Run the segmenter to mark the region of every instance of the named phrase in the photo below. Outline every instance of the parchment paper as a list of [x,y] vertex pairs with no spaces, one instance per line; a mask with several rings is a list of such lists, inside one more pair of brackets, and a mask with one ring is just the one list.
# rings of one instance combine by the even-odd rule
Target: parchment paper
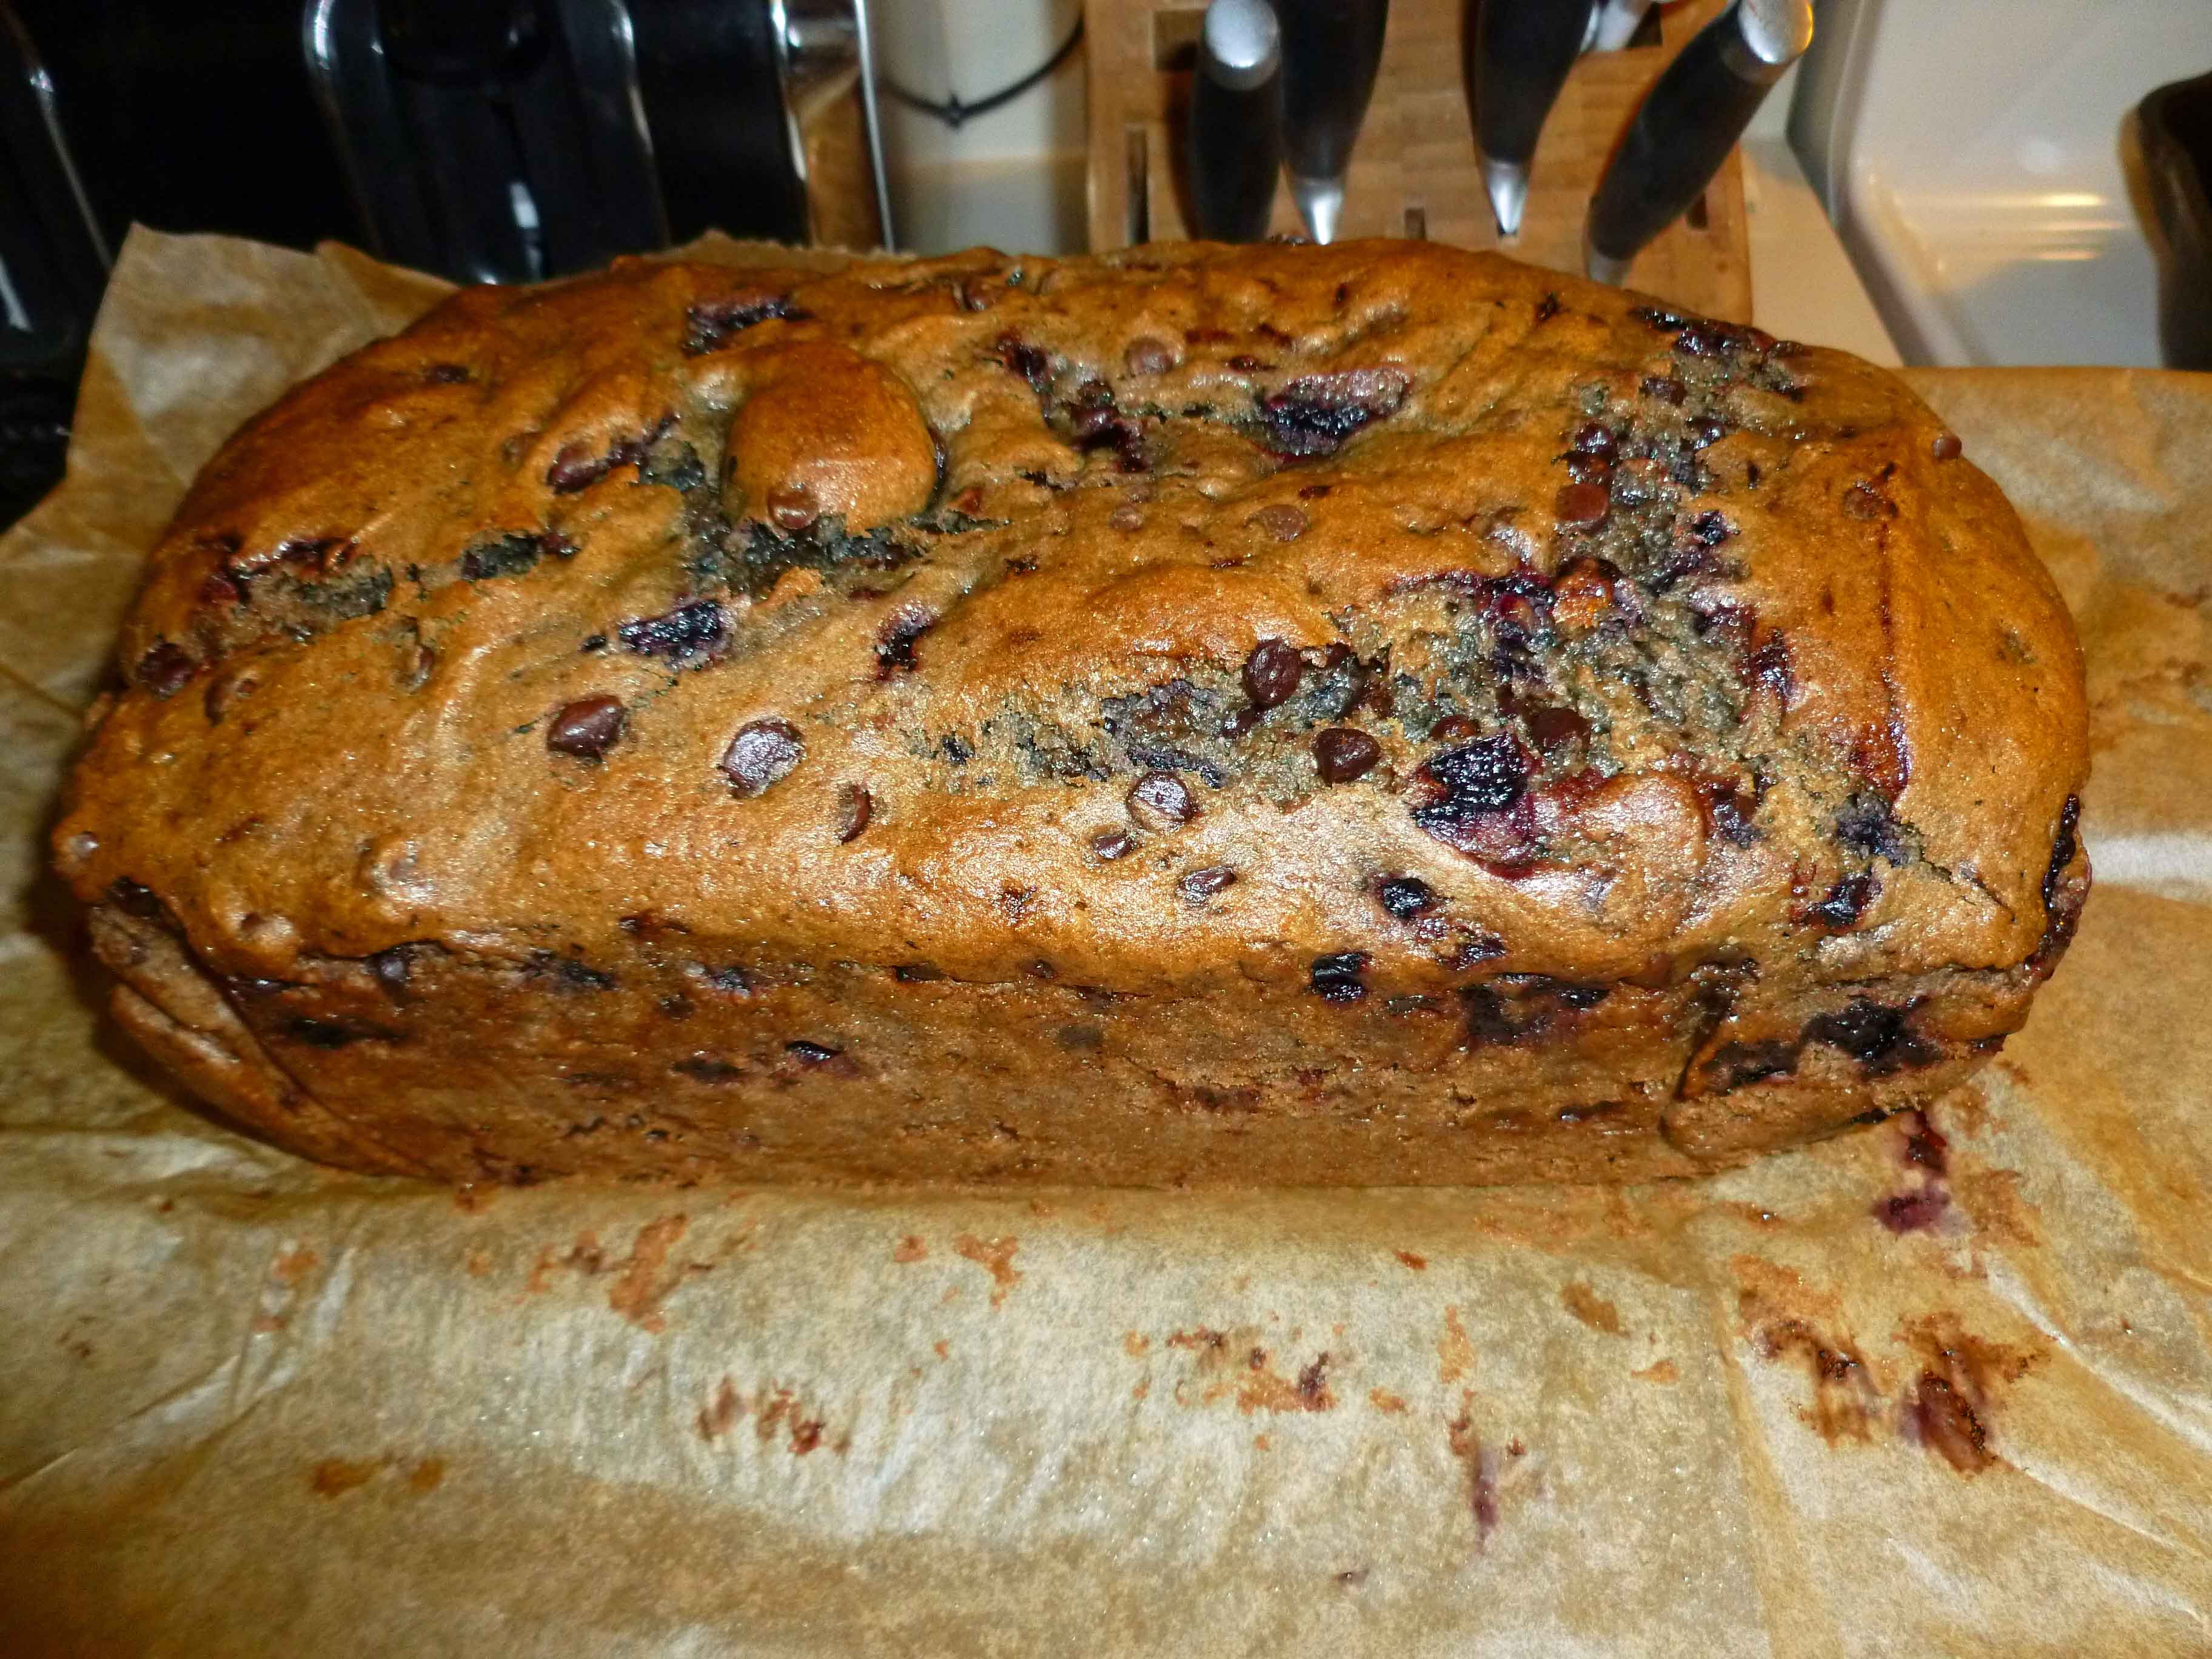
[[2094,371],[1923,374],[1916,380],[2014,497],[2084,628],[2097,760],[2084,817],[2099,882],[2074,951],[1996,1066],[1930,1114],[1948,1149],[1893,1124],[1702,1184],[1601,1189],[924,1198],[798,1191],[548,1188],[468,1194],[329,1174],[229,1133],[179,1104],[106,1029],[37,836],[141,556],[192,473],[233,426],[289,383],[428,305],[440,286],[334,247],[318,256],[137,232],[126,246],[95,339],[68,483],[0,546],[0,1653],[209,1654],[2176,1654],[2212,1651],[2212,378]]

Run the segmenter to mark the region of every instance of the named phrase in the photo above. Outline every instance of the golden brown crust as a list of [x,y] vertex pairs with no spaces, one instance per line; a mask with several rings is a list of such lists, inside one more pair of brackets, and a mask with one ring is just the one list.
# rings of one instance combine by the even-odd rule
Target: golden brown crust
[[[1161,247],[1064,263],[975,254],[811,275],[644,263],[543,289],[470,291],[295,391],[244,429],[204,473],[159,550],[122,646],[129,686],[97,727],[56,845],[86,900],[157,908],[263,1057],[382,1158],[455,1176],[489,1168],[709,1170],[757,1158],[797,1173],[1108,1179],[1435,1180],[1687,1171],[1829,1128],[1954,1080],[2021,1020],[2087,884],[2067,814],[2087,772],[2081,659],[2064,610],[1999,493],[1896,380],[1841,354],[1792,348],[1491,256],[1369,242],[1326,248]],[[1490,1117],[1612,1124],[1544,1153]],[[681,1121],[652,1141],[563,1130],[660,1111]],[[334,1161],[374,1162],[271,1123],[268,1132]]]

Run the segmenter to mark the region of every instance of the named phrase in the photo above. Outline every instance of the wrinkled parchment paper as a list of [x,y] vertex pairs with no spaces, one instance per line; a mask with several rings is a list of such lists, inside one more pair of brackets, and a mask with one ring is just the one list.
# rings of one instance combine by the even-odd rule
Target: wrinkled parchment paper
[[1922,374],[1917,383],[2013,495],[2081,623],[2089,653],[2097,765],[2084,819],[2100,883],[2073,952],[1997,1065],[1930,1114],[1938,1139],[1893,1124],[1702,1184],[1596,1189],[931,1198],[751,1189],[447,1191],[326,1173],[229,1133],[182,1107],[104,1024],[37,836],[142,555],[194,471],[235,423],[295,378],[416,313],[440,288],[364,258],[135,234],[100,319],[68,483],[0,546],[0,1644],[5,1654],[992,1655],[2187,1654],[2212,1646],[2212,377],[2092,371]]

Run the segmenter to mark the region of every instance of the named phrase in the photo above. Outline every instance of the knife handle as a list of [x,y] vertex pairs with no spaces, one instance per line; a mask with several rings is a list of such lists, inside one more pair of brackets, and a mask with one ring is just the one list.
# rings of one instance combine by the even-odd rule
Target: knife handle
[[1462,34],[1468,57],[1466,79],[1473,95],[1477,141],[1484,158],[1526,168],[1533,156],[1543,125],[1583,47],[1595,9],[1591,0],[1480,0],[1473,28]]
[[1265,0],[1212,0],[1205,17],[1190,94],[1188,153],[1194,234],[1202,239],[1240,242],[1260,241],[1267,232],[1281,156],[1280,45],[1275,15]]
[[1692,39],[1668,66],[1647,94],[1592,200],[1586,228],[1586,261],[1591,276],[1618,283],[1638,252],[1690,206],[1715,176],[1772,86],[1809,44],[1813,26],[1810,0],[1741,0]]
[[1335,179],[1343,176],[1370,102],[1381,59],[1388,15],[1388,0],[1276,0],[1282,36],[1284,144],[1288,170],[1297,179]]

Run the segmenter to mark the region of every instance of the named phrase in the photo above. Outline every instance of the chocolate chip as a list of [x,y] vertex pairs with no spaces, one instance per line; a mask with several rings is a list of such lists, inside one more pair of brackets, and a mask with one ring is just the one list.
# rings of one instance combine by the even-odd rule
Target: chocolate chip
[[872,816],[872,794],[865,786],[853,783],[841,785],[838,798],[837,839],[841,844],[850,843],[867,829]]
[[289,538],[278,544],[275,550],[276,559],[314,574],[322,574],[340,567],[349,560],[354,544],[341,537]]
[[1598,422],[1587,422],[1577,429],[1571,441],[1572,451],[1577,454],[1597,457],[1609,464],[1616,458],[1618,451],[1617,438],[1612,430]]
[[429,366],[426,371],[426,377],[432,384],[453,385],[466,383],[471,379],[470,369],[465,365],[455,362],[437,362]]
[[1200,903],[1224,890],[1237,880],[1237,872],[1229,866],[1212,866],[1188,872],[1178,881],[1178,890],[1184,900],[1194,904]]
[[1870,872],[1857,872],[1840,878],[1823,900],[1807,908],[1802,919],[1816,922],[1830,932],[1840,933],[1850,930],[1881,890],[1879,879]]
[[408,988],[411,976],[412,951],[404,945],[392,947],[372,955],[366,959],[366,965],[377,983],[390,994],[398,997]]
[[1407,875],[1384,878],[1377,885],[1377,897],[1388,915],[1399,921],[1410,921],[1426,915],[1439,908],[1443,901],[1425,881]]
[[783,720],[769,718],[748,722],[738,729],[720,761],[720,768],[740,798],[756,798],[793,771],[804,758],[805,745],[799,730]]
[[879,631],[876,650],[878,678],[885,678],[896,672],[913,672],[920,666],[915,648],[917,641],[936,624],[936,615],[917,606],[909,605],[895,613]]
[[1901,1069],[1929,1065],[1942,1057],[1939,1050],[1908,1026],[1910,1009],[1889,1006],[1858,997],[1842,1011],[1808,1020],[1803,1030],[1807,1038],[1837,1048],[1858,1061],[1869,1076],[1885,1075]]
[[1249,706],[1238,707],[1224,718],[1218,728],[1221,737],[1233,740],[1243,737],[1258,724],[1261,717],[1259,711]]
[[1610,489],[1614,478],[1614,465],[1611,459],[1601,455],[1571,453],[1565,458],[1571,478],[1575,483],[1589,483]]
[[548,469],[544,482],[556,494],[574,493],[601,479],[610,469],[610,461],[605,456],[593,453],[583,444],[573,443],[562,447]]
[[1698,787],[1700,799],[1715,832],[1733,845],[1749,846],[1762,838],[1753,821],[1759,804],[1755,794],[1740,789],[1726,780],[1701,780]]
[[1686,401],[1687,389],[1682,382],[1671,377],[1647,376],[1642,380],[1640,389],[1644,396],[1678,407]]
[[1356,781],[1371,769],[1381,759],[1382,749],[1376,739],[1364,732],[1352,727],[1329,727],[1316,733],[1313,745],[1317,773],[1323,783],[1332,785],[1346,784]]
[[1524,709],[1522,718],[1532,741],[1540,750],[1548,753],[1587,741],[1590,732],[1589,722],[1575,710],[1563,706],[1541,705]]
[[555,714],[546,730],[546,744],[550,750],[597,761],[623,735],[627,715],[619,698],[601,694],[567,703]]
[[193,659],[174,642],[161,640],[143,655],[134,673],[138,684],[157,699],[167,700],[190,681],[197,667]]
[[142,920],[167,923],[170,919],[166,907],[149,886],[130,878],[118,877],[110,884],[109,896],[112,902],[127,914]]
[[1468,1046],[1478,1047],[1512,1043],[1525,1036],[1535,1035],[1540,1026],[1541,1016],[1534,1017],[1526,1024],[1516,1018],[1514,1009],[1495,988],[1484,984],[1468,988],[1460,993],[1465,1031]]
[[1724,1045],[1706,1062],[1705,1069],[1708,1079],[1723,1092],[1777,1075],[1786,1075],[1795,1071],[1799,1056],[1797,1045],[1772,1039],[1752,1042],[1733,1042]]
[[994,349],[1000,361],[1007,369],[1025,380],[1035,392],[1042,396],[1050,386],[1052,375],[1049,356],[1043,349],[1010,335],[1001,337]]
[[1155,769],[1139,778],[1127,793],[1127,804],[1130,817],[1143,829],[1159,833],[1188,823],[1198,815],[1198,806],[1188,786],[1175,773]]
[[1172,347],[1166,343],[1152,337],[1139,337],[1127,347],[1124,358],[1126,369],[1132,375],[1144,376],[1164,374],[1176,367],[1176,357]]
[[1091,838],[1090,844],[1092,854],[1104,862],[1120,860],[1135,848],[1135,837],[1125,830],[1110,830],[1098,832]]
[[1678,354],[1693,357],[1712,357],[1721,356],[1737,342],[1736,331],[1722,323],[1702,319],[1684,319],[1675,337],[1673,348]]
[[[1540,578],[1516,575],[1486,583],[1486,607],[1493,620],[1501,651],[1509,655],[1521,651],[1545,631],[1545,613],[1552,607],[1555,597]],[[1510,666],[1501,672],[1515,672]]]
[[1359,1000],[1368,992],[1362,977],[1370,960],[1365,952],[1354,951],[1320,956],[1311,963],[1310,983],[1313,991],[1328,1001],[1341,1004]]
[[1145,515],[1139,507],[1133,504],[1124,504],[1115,508],[1109,517],[1109,524],[1113,528],[1122,532],[1133,532],[1144,528]]
[[1430,739],[1441,742],[1455,742],[1480,736],[1483,730],[1481,723],[1469,716],[1460,714],[1449,714],[1437,720],[1427,734]]
[[1786,637],[1779,633],[1772,634],[1753,651],[1745,663],[1744,675],[1749,684],[1772,692],[1786,709],[1795,692],[1793,657]]
[[818,501],[811,489],[804,484],[786,483],[769,489],[763,502],[770,522],[779,530],[787,533],[801,532],[814,525],[821,514]]
[[1147,471],[1148,462],[1140,422],[1117,415],[1098,422],[1096,433],[1079,441],[1078,447],[1086,451],[1109,447],[1115,452],[1115,469],[1122,474],[1139,474]]
[[1554,500],[1554,515],[1563,528],[1593,529],[1601,526],[1609,515],[1611,505],[1607,491],[1601,485],[1583,481],[1562,486]]
[[1277,706],[1296,694],[1305,666],[1298,650],[1279,638],[1261,640],[1247,659],[1242,671],[1242,684],[1252,707],[1265,710]]
[[1534,322],[1540,325],[1559,314],[1563,307],[1557,293],[1547,293],[1540,301],[1535,307]]
[[1093,393],[1106,398],[1109,401],[1080,404],[1073,410],[1070,421],[1071,432],[1079,448],[1092,448],[1114,441],[1120,428],[1120,416],[1110,401],[1110,392],[1101,383],[1094,382],[1079,390],[1079,398]]
[[1724,422],[1711,416],[1700,416],[1688,422],[1688,431],[1692,448],[1701,450],[1710,447],[1725,435],[1728,429]]
[[1931,441],[1931,453],[1934,459],[1940,462],[1958,459],[1963,454],[1963,442],[1957,434],[1946,430],[1940,433]]
[[1310,522],[1307,513],[1287,502],[1279,502],[1260,508],[1247,521],[1248,525],[1269,535],[1279,541],[1286,543],[1295,540],[1305,532]]

